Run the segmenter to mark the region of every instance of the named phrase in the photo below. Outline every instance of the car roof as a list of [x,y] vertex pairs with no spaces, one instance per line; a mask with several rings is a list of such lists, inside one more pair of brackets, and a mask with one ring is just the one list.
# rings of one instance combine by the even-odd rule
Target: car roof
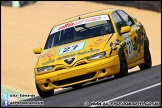
[[66,19],[54,25],[56,26],[53,27],[63,24],[77,20],[79,20],[79,16],[80,18],[80,19],[88,17],[91,17],[104,14],[108,14],[114,11],[119,10],[121,9],[109,8],[108,9],[100,10],[92,12],[79,15]]

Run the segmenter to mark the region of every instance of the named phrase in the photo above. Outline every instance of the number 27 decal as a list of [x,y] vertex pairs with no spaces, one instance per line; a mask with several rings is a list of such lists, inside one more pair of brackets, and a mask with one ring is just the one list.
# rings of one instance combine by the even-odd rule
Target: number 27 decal
[[127,51],[129,56],[129,59],[132,59],[134,56],[133,45],[131,39],[130,39],[128,34],[127,34],[124,36],[123,37],[127,47]]
[[[65,47],[63,51],[64,52],[68,52],[70,49],[69,45],[68,47]],[[71,50],[75,50],[75,48],[79,45],[73,45],[75,46],[70,46],[74,48]]]
[[84,48],[85,42],[80,42],[82,43],[79,43],[67,46],[63,47],[61,47],[59,52],[58,55],[65,54],[66,53],[75,51],[80,50]]

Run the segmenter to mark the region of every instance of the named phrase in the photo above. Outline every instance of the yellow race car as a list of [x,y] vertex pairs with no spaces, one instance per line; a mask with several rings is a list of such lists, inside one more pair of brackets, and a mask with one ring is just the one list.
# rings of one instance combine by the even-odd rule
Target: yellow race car
[[151,55],[149,49],[149,41],[144,28],[142,24],[136,19],[132,17],[122,10],[118,9],[106,9],[85,14],[70,18],[63,21],[55,25],[51,30],[48,37],[44,48],[39,47],[33,49],[34,54],[40,54],[37,61],[34,69],[35,75],[35,81],[37,90],[40,97],[44,98],[53,95],[54,89],[67,87],[71,87],[76,88],[81,87],[84,83],[106,77],[113,76],[117,78],[125,76],[128,74],[128,70],[138,65],[141,70],[146,69],[151,67],[152,65]]

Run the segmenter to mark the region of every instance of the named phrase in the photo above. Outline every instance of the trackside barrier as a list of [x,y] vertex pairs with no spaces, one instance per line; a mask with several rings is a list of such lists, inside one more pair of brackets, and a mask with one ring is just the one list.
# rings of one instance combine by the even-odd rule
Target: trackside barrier
[[20,1],[12,1],[12,7],[15,8],[19,8],[20,6]]

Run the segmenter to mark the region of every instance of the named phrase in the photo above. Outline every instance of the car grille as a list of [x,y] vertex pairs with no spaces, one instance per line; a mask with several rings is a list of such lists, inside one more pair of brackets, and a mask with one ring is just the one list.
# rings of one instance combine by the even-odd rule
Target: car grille
[[[77,66],[83,65],[88,63],[84,61],[77,63],[74,65],[74,67]],[[68,69],[66,67],[62,66],[58,67],[56,67],[55,71],[61,70],[64,69]]]
[[54,82],[53,83],[54,85],[59,86],[72,83],[74,82],[78,82],[79,81],[88,79],[93,78],[96,74],[96,72],[91,72],[93,73],[90,73],[78,76],[66,79]]

